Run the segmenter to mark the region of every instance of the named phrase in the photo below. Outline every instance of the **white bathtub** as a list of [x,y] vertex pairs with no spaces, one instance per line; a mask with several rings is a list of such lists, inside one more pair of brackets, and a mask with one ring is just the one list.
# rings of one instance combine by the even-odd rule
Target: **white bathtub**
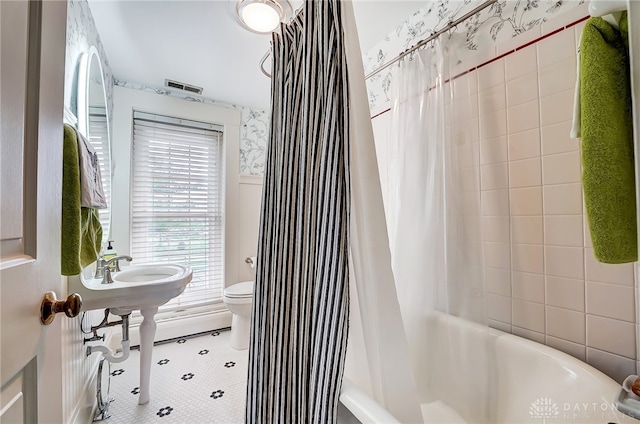
[[[452,316],[436,315],[426,324],[433,337],[433,346],[437,346],[425,361],[424,372],[420,378],[426,378],[431,400],[421,405],[425,423],[493,423],[497,424],[536,423],[573,423],[577,424],[640,423],[636,420],[619,412],[613,404],[620,390],[620,385],[589,365],[557,350],[523,338],[491,329]],[[338,422],[342,424],[361,423],[400,423],[393,416],[346,379],[343,384]],[[458,356],[466,360],[450,360]]]

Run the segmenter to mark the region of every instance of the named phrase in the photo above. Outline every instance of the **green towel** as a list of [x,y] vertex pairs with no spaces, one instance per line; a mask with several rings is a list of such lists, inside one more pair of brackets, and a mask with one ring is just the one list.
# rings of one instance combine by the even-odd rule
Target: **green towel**
[[595,257],[602,263],[621,263],[637,261],[637,237],[632,113],[628,48],[628,25],[625,11],[620,21],[620,31],[614,28],[602,18],[589,18],[583,31],[580,52],[580,67],[583,185],[586,209]]
[[78,275],[82,269],[96,260],[101,247],[102,237],[102,229],[96,209],[81,207],[80,172],[77,137],[75,129],[65,123],[64,128],[63,155],[62,219],[61,238],[61,275]]

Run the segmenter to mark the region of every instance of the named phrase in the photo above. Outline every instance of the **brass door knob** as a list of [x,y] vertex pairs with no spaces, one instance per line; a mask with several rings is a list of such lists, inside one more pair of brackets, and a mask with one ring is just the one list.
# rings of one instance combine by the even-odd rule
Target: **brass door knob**
[[55,292],[50,291],[45,294],[41,304],[41,320],[42,324],[47,325],[51,324],[55,317],[55,313],[64,312],[67,317],[75,317],[79,314],[82,304],[82,299],[80,295],[76,293],[69,295],[66,301],[58,301]]

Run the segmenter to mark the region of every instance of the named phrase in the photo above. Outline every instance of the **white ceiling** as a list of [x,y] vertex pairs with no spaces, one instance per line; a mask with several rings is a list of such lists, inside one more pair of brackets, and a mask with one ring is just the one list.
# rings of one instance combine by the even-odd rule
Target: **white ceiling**
[[[270,35],[259,35],[245,30],[237,23],[234,12],[235,0],[194,1],[184,0],[88,0],[115,79],[157,87],[163,87],[165,78],[205,88],[202,96],[227,103],[269,109],[270,80],[260,72],[258,63],[270,46]],[[353,0],[362,51],[367,52],[413,13],[425,5],[426,0]],[[290,1],[294,11],[302,4],[301,0]]]

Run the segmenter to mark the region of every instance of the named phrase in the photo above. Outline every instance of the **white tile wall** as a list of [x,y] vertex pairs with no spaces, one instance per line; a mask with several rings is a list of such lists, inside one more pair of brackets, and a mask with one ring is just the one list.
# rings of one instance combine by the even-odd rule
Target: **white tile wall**
[[512,296],[515,298],[532,302],[541,303],[545,303],[545,288],[544,275],[540,274],[527,273],[514,271],[512,274]]
[[580,215],[582,212],[582,189],[581,184],[563,184],[559,185],[545,185],[543,189],[544,203],[544,211],[545,215]]
[[504,332],[511,333],[512,331],[512,327],[511,325],[501,321],[499,321],[489,318],[488,321],[488,325],[492,328],[494,328]]
[[511,242],[518,244],[528,244],[543,245],[543,220],[542,216],[513,216],[511,219]]
[[607,283],[624,285],[632,287],[634,286],[634,277],[633,264],[626,264],[616,265],[600,263],[595,259],[592,249],[587,248],[585,253],[586,267],[586,279],[590,281],[602,282]]
[[532,130],[508,135],[508,158],[513,161],[518,160],[536,157],[540,156],[541,152],[540,139],[540,130],[536,128]]
[[[473,78],[477,78],[477,113],[481,152],[481,179],[486,288],[488,293],[489,324],[493,327],[544,343],[590,363],[619,381],[636,371],[637,351],[634,264],[615,265],[601,264],[593,256],[583,204],[581,170],[580,142],[569,137],[571,125],[576,68],[576,44],[583,25],[571,27],[466,75],[462,85],[473,87]],[[549,31],[556,25],[546,25]]]
[[506,243],[510,243],[510,237],[509,216],[485,216],[483,219],[483,231],[486,235],[484,238],[485,241]]
[[585,324],[585,314],[578,312],[546,305],[546,312],[547,323],[546,334],[576,343],[585,344],[586,335]]
[[510,81],[528,74],[537,70],[537,50],[534,44],[505,57],[505,63],[506,77],[507,81]]
[[[570,138],[576,68],[576,46],[583,23],[561,31],[454,80],[454,101],[446,97],[447,143],[455,148],[461,166],[480,165],[481,203],[485,282],[489,326],[546,344],[587,362],[619,381],[640,369],[638,354],[640,342],[636,337],[637,317],[634,264],[612,265],[598,263],[593,254],[584,210],[581,180],[580,141]],[[501,54],[570,23],[560,25],[551,21],[495,48]],[[478,184],[477,175],[469,171],[461,173],[461,181],[466,189]],[[468,208],[477,208],[476,199],[460,199]],[[579,9],[586,15],[587,3]]]
[[586,315],[587,335],[587,345],[594,348],[611,353],[626,357],[635,357],[635,324],[623,321],[591,315]]
[[545,256],[546,274],[551,276],[580,279],[584,279],[584,256],[582,248],[573,247],[551,246],[545,246]]
[[573,57],[574,59],[576,57],[575,46],[575,34],[574,29],[569,29],[558,33],[542,40],[537,43],[538,59],[539,68],[542,69],[548,66],[561,62],[566,59]]
[[509,180],[508,167],[507,163],[498,163],[500,164],[486,165],[481,168],[481,179],[482,187],[488,190],[505,189],[509,187]]
[[581,216],[577,215],[549,215],[544,217],[544,237],[546,245],[559,246],[563,246],[582,247],[584,242],[583,231],[583,220]]
[[487,306],[489,313],[489,318],[503,323],[511,323],[511,297],[497,295],[489,293],[487,296]]
[[[477,72],[478,90],[483,91],[496,85],[503,84],[504,86],[505,78],[505,63],[504,59],[501,59],[479,69]],[[469,76],[474,75],[476,73],[470,73]]]
[[518,161],[511,161],[509,164],[509,187],[514,188],[537,186],[540,186],[542,182],[541,167],[540,157],[535,157],[537,158],[526,159]]
[[537,101],[532,101],[527,103],[517,105],[509,108],[508,111],[508,123],[509,133],[516,133],[533,129],[538,128],[540,120],[539,111],[539,106]]
[[542,127],[541,129],[542,155],[549,155],[566,152],[579,151],[580,145],[580,141],[577,139],[573,139],[569,137],[572,122],[566,121],[557,124],[547,125]]
[[575,86],[577,65],[576,57],[572,57],[570,58],[551,66],[539,70],[539,80],[540,86],[539,91],[540,97],[544,97],[562,92],[568,90],[573,90]]
[[491,293],[509,297],[511,296],[511,278],[509,269],[504,269],[485,267],[485,287],[488,293]]
[[518,327],[514,325],[512,328],[512,333],[521,337],[527,338],[531,340],[535,341],[539,343],[545,343],[545,335],[542,333]]
[[513,299],[512,324],[515,326],[540,333],[545,333],[545,307],[543,304],[518,300],[519,299]]
[[510,204],[509,190],[487,190],[483,189],[481,196],[482,210],[483,216],[509,216]]
[[480,117],[496,111],[506,109],[505,84],[500,84],[480,92],[478,96],[478,106]]
[[571,279],[546,275],[546,301],[547,305],[554,306],[561,308],[573,310],[579,312],[585,312],[585,284],[583,279]]
[[619,382],[621,382],[629,375],[636,374],[636,365],[634,360],[592,348],[587,347],[586,352],[587,363],[588,363],[599,369]]
[[512,265],[513,270],[517,271],[542,274],[544,273],[544,250],[542,245],[514,244],[511,245]]
[[590,314],[621,320],[627,321],[635,323],[634,288],[626,286],[588,281],[586,287],[586,312]]
[[484,256],[485,266],[492,268],[510,269],[510,247],[509,243],[484,242]]
[[502,136],[507,135],[507,119],[505,110],[489,113],[480,117],[480,134],[481,140],[485,140]]
[[544,184],[546,185],[570,183],[576,183],[581,181],[581,169],[580,154],[577,150],[572,152],[564,153],[545,156],[542,161],[542,166],[544,178]]
[[542,215],[543,208],[542,197],[542,191],[541,187],[533,187],[531,188],[521,188],[511,189],[509,192],[509,197],[511,214],[515,216],[520,215]]
[[546,344],[549,346],[569,354],[583,361],[586,361],[586,350],[584,345],[575,343],[547,335],[546,338]]
[[538,100],[538,79],[536,71],[527,74],[521,77],[511,80],[507,82],[506,99],[506,105],[511,107],[530,102]]
[[574,98],[574,89],[570,89],[544,97],[540,99],[540,121],[543,126],[564,122],[568,121],[572,119]]
[[494,139],[486,140],[481,143],[480,153],[481,157],[481,165],[505,162],[508,160],[507,138],[504,136]]

